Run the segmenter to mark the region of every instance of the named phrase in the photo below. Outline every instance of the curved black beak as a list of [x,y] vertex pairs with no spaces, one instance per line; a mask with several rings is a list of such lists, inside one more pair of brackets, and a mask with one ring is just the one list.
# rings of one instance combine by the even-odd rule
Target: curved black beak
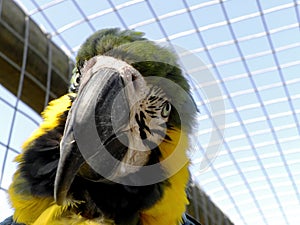
[[[126,137],[118,134],[114,127],[121,127],[128,122],[128,103],[124,91],[124,80],[117,69],[113,66],[109,67],[100,66],[99,68],[92,68],[83,75],[83,85],[80,86],[78,94],[70,110],[61,142],[60,147],[60,158],[55,180],[54,193],[54,197],[57,204],[61,205],[65,203],[72,184],[76,176],[82,176],[87,179],[96,180],[100,180],[111,175],[112,171],[118,166],[119,162],[118,158],[122,158],[127,150],[126,143]],[[114,148],[118,150],[113,153]],[[107,152],[109,148],[112,152]]]

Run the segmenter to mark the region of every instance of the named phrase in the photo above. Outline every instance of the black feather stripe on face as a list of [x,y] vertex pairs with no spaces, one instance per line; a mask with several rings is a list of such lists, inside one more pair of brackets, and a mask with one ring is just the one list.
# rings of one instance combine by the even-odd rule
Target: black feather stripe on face
[[135,119],[137,123],[139,126],[139,130],[141,139],[144,140],[148,137],[147,136],[145,130],[147,130],[151,135],[151,132],[149,128],[146,124],[145,122],[145,118],[146,118],[144,113],[141,110],[139,116],[137,115],[139,114],[135,114]]

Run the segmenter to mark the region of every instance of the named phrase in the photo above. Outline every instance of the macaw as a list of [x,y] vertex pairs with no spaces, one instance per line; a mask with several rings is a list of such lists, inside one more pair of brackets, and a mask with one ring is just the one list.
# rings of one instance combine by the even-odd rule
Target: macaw
[[11,204],[14,210],[14,215],[1,224],[48,225],[61,225],[65,224],[82,225],[163,225],[196,224],[184,214],[188,203],[186,192],[189,176],[188,165],[189,136],[192,132],[195,114],[197,110],[190,94],[190,87],[179,66],[175,54],[169,49],[146,39],[143,33],[131,30],[103,29],[90,36],[79,49],[77,56],[69,93],[50,102],[42,114],[43,120],[39,127],[23,145],[21,154],[15,158],[18,166],[8,191]]

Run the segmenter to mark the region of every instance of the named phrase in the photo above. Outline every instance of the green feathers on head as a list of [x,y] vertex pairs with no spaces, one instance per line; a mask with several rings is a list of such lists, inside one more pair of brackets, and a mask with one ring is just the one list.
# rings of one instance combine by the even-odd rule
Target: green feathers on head
[[122,30],[116,28],[112,29],[107,29],[99,30],[89,37],[81,47],[78,52],[76,59],[76,67],[82,67],[85,61],[97,55],[104,55],[108,52],[117,47],[126,43],[145,40],[143,37],[144,34],[142,32],[138,32],[129,30],[120,31]]
[[172,105],[181,106],[181,115],[174,113],[170,118],[170,123],[177,126],[184,123],[184,127],[190,129],[192,126],[194,115],[196,111],[196,107],[190,97],[190,87],[178,64],[176,55],[170,50],[144,38],[144,33],[131,30],[126,30],[122,31],[118,28],[101,30],[90,36],[81,47],[76,58],[76,65],[79,69],[84,66],[84,62],[95,56],[100,55],[110,56],[124,61],[131,65],[136,69],[145,77],[153,76],[165,78],[174,82],[184,90],[180,92],[173,87],[174,90],[169,90],[171,87],[165,87],[169,93],[174,93],[170,96]]

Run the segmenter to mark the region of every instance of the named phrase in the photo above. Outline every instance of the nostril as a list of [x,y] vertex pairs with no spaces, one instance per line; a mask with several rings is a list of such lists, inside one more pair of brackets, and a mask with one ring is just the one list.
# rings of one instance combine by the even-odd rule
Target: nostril
[[132,93],[131,93],[133,96],[134,92],[140,92],[142,87],[146,86],[145,83],[145,82],[140,73],[132,67],[130,66],[124,66],[120,71],[120,75],[125,85],[123,86],[128,86],[128,87]]
[[134,74],[130,74],[132,75],[131,78],[132,76],[131,80],[132,78],[132,82],[136,80],[138,78],[136,74],[132,73]]
[[138,76],[132,68],[128,67],[124,67],[122,71],[121,72],[121,76],[124,83],[127,84],[134,81],[138,78]]

